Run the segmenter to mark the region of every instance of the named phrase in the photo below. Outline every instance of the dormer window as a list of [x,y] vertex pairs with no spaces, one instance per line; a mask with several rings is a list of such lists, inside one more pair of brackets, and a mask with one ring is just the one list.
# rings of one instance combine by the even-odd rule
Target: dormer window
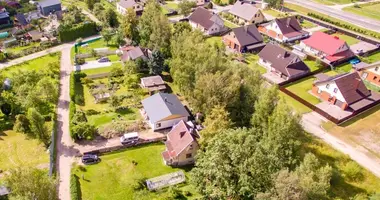
[[338,88],[334,88],[334,93],[337,93],[338,92]]
[[329,89],[330,88],[330,84],[327,84],[326,87],[326,89]]

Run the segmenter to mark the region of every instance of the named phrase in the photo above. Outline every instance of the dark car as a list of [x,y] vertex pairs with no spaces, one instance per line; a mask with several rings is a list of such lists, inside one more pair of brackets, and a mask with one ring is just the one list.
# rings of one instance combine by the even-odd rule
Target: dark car
[[110,59],[107,57],[103,57],[98,60],[99,63],[110,62]]
[[86,154],[82,156],[82,163],[87,165],[90,164],[94,164],[100,162],[100,158],[96,155],[92,154]]

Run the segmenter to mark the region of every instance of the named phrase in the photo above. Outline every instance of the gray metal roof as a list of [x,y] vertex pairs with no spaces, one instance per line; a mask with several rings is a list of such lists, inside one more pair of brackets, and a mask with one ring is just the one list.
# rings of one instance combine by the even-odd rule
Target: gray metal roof
[[41,0],[43,1],[39,1],[38,4],[42,7],[48,7],[54,5],[61,4],[61,1],[59,0]]
[[4,186],[0,186],[0,196],[4,196],[9,194],[11,192],[8,190],[9,189]]
[[251,20],[257,12],[259,12],[260,9],[258,8],[253,4],[248,3],[240,1],[237,1],[229,11],[229,13],[230,13],[239,17],[246,20]]
[[172,115],[178,115],[183,116],[188,118],[189,114],[183,105],[176,96],[172,94],[162,93],[158,93],[154,95],[147,98],[142,101],[142,104],[151,122],[154,123],[159,121]]

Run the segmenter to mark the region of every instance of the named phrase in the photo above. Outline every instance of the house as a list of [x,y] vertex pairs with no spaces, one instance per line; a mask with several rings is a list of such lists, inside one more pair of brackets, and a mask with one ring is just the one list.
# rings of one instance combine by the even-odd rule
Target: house
[[33,41],[37,41],[41,40],[42,36],[43,38],[43,33],[36,30],[32,30],[27,33],[27,34],[31,39]]
[[362,62],[354,66],[354,68],[359,74],[362,79],[367,81],[371,83],[380,87],[380,62],[378,62],[371,64],[367,64]]
[[257,8],[255,4],[247,3],[249,2],[240,1],[236,1],[236,2],[233,6],[228,12],[234,16],[238,21],[239,24],[258,24],[266,21],[266,19],[262,12],[259,8]]
[[141,78],[141,87],[147,89],[149,89],[148,90],[150,94],[155,92],[157,91],[161,91],[161,92],[166,90],[166,85],[161,76],[157,75],[158,76],[153,76]]
[[38,2],[38,8],[41,14],[46,16],[57,11],[61,11],[62,9],[61,3],[60,0],[43,0]]
[[144,59],[142,60],[147,60],[148,58],[148,54],[147,49],[144,49],[138,46],[136,47],[132,46],[128,46],[126,47],[122,47],[121,50],[122,52],[121,61],[125,62],[131,60],[135,60],[139,58]]
[[309,36],[309,32],[302,30],[302,28],[295,16],[288,16],[290,17],[280,18],[276,18],[270,22],[263,24],[262,23],[259,27],[259,31],[263,34],[268,36],[273,39],[283,43],[290,42],[291,42],[305,38]]
[[354,111],[356,107],[363,107],[362,104],[369,99],[370,99],[371,93],[367,88],[357,72],[353,72],[349,73],[340,74],[335,76],[328,76],[324,74],[317,74],[316,76],[317,80],[313,84],[312,93],[321,99],[339,107],[343,110],[354,109]]
[[12,7],[10,8],[18,9],[22,8],[21,4],[19,2],[15,1],[6,0],[5,2],[7,6]]
[[190,164],[194,164],[195,160],[194,158],[199,148],[199,143],[198,145],[197,139],[199,136],[195,128],[191,125],[182,120],[177,123],[167,135],[167,139],[165,143],[166,149],[162,154],[164,161],[166,165],[175,166],[181,166]]
[[261,52],[260,50],[258,64],[262,65],[270,71],[284,79],[287,80],[293,79],[306,74],[310,72],[310,70],[304,62],[295,54],[284,49],[277,45],[271,44],[267,44]]
[[21,28],[25,28],[29,25],[29,21],[28,21],[23,13],[17,13],[15,16],[15,25],[21,27]]
[[202,7],[197,7],[193,13],[189,16],[189,22],[191,26],[195,29],[199,29],[203,32],[208,35],[211,35],[219,33],[225,30],[224,23],[224,22],[220,17],[218,14],[214,14],[212,11],[208,11],[208,10]]
[[123,15],[128,11],[126,10],[130,8],[133,9],[136,13],[137,15],[141,15],[143,11],[145,5],[145,1],[137,0],[121,0],[116,4],[117,10],[118,12]]
[[153,130],[154,131],[167,128],[170,128],[179,122],[183,120],[183,121],[187,122],[190,115],[186,109],[175,95],[171,94],[163,93],[159,92],[159,93],[153,95],[147,98],[142,101],[143,109],[143,114],[148,123]]
[[224,35],[222,39],[226,46],[231,47],[229,48],[234,49],[239,52],[243,52],[260,51],[265,45],[265,44],[261,35],[254,24],[243,26],[241,27],[233,28],[228,34]]
[[333,65],[336,63],[342,62],[351,58],[355,56],[345,41],[336,36],[329,35],[325,33],[321,32],[314,32],[309,39],[301,40],[300,47],[303,51],[307,53],[318,57],[324,62]]
[[12,20],[11,20],[8,12],[3,12],[1,13],[0,14],[0,28],[3,28],[11,26],[13,24]]

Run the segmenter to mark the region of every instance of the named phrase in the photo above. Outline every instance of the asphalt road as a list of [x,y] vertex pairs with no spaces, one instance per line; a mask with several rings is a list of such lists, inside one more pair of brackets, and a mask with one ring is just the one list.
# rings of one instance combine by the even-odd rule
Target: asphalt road
[[307,0],[286,0],[286,2],[296,4],[316,11],[330,16],[350,23],[361,27],[364,28],[375,31],[380,32],[380,21],[361,16],[357,15],[347,12],[339,10],[339,8],[335,8],[333,7],[320,4]]

